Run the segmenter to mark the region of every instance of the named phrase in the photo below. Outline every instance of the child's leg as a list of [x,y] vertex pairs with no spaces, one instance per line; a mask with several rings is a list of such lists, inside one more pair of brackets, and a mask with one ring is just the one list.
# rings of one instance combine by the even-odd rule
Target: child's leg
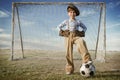
[[[68,72],[70,71],[70,73],[73,73],[74,69],[73,56],[73,46],[72,37],[70,35],[67,39],[67,37],[65,38],[66,52],[66,61],[67,59],[66,69],[68,69],[68,71],[65,72]],[[71,71],[69,70],[71,69]],[[70,68],[70,69],[69,69],[69,68]]]
[[77,38],[74,42],[77,46],[78,50],[82,57],[83,63],[85,63],[89,61],[91,61],[91,57],[88,51],[85,41],[80,37],[81,38]]

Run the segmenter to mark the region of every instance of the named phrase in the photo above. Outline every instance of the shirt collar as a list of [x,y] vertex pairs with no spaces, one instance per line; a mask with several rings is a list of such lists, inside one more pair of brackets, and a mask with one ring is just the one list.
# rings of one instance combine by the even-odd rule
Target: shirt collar
[[69,22],[73,22],[77,20],[76,19],[74,20],[69,19]]

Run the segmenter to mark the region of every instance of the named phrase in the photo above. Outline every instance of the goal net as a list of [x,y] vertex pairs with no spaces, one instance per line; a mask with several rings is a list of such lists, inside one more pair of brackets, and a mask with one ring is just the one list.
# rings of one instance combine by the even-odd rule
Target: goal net
[[[64,42],[64,38],[60,37],[59,38],[57,27],[63,20],[68,19],[67,11],[66,9],[68,5],[71,2],[14,2],[12,6],[12,46],[11,50],[12,50],[11,58],[12,60],[15,52],[15,50],[21,49],[23,57],[24,57],[24,50],[27,49],[33,49],[46,50],[51,51],[49,50],[60,51],[65,51]],[[105,3],[101,2],[73,2],[73,4],[77,6],[80,11],[80,16],[76,17],[76,18],[80,20],[85,24],[87,28],[86,35],[84,38],[85,42],[86,41],[89,52],[95,57],[92,58],[102,61],[106,60],[105,59],[105,55],[106,45],[105,40],[106,36],[105,31]]]

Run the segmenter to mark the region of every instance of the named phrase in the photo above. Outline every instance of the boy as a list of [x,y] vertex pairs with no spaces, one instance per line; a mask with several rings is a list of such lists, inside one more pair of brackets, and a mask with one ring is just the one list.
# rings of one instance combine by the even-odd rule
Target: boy
[[74,68],[73,57],[73,44],[75,44],[77,46],[78,50],[81,55],[83,62],[83,63],[87,63],[91,61],[92,63],[90,55],[87,49],[85,42],[82,38],[83,37],[74,36],[74,33],[76,29],[77,31],[80,26],[83,30],[82,31],[82,32],[86,32],[87,28],[86,27],[81,21],[75,19],[77,18],[74,17],[79,16],[80,13],[78,9],[75,5],[71,4],[69,4],[67,8],[67,12],[68,12],[69,19],[64,21],[59,25],[58,26],[59,29],[61,29],[66,26],[66,30],[69,30],[70,33],[68,37],[65,37],[66,52],[66,57],[67,63],[65,68],[66,72],[66,74],[70,74],[74,72]]

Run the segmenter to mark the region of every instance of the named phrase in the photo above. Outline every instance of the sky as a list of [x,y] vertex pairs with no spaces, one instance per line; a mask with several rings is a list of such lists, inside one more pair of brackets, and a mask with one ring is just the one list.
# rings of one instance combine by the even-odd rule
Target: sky
[[[66,9],[67,5],[53,5],[55,6],[49,5],[40,5],[42,6],[37,6],[33,8],[32,6],[22,6],[25,8],[18,8],[22,11],[19,12],[20,15],[22,32],[23,36],[24,48],[37,49],[56,49],[60,50],[64,48],[64,39],[58,36],[58,31],[56,30],[56,26],[62,22],[63,20],[68,18],[66,11]],[[65,2],[105,2],[106,4],[106,46],[107,50],[115,51],[119,51],[120,49],[120,10],[120,0],[73,0],[75,1],[69,0],[65,0]],[[0,48],[6,48],[10,49],[11,47],[11,26],[12,8],[12,2],[64,2],[64,0],[0,0]],[[92,48],[91,46],[96,42],[95,36],[96,38],[97,31],[96,31],[98,24],[99,15],[97,15],[99,12],[96,7],[94,9],[86,8],[86,10],[83,6],[83,8],[80,8],[81,13],[80,17],[78,17],[76,18],[82,20],[82,22],[84,22],[88,29],[87,30],[85,40],[89,49],[91,48],[91,49],[95,47],[95,44]],[[20,46],[18,26],[18,24],[17,24],[16,25],[15,32],[15,46],[16,48]],[[99,43],[99,45],[103,43],[101,39],[101,43]],[[16,18],[16,22],[17,23],[17,20]],[[94,29],[90,28],[93,27]],[[24,12],[26,11],[27,13]],[[32,9],[32,13],[31,11]]]

